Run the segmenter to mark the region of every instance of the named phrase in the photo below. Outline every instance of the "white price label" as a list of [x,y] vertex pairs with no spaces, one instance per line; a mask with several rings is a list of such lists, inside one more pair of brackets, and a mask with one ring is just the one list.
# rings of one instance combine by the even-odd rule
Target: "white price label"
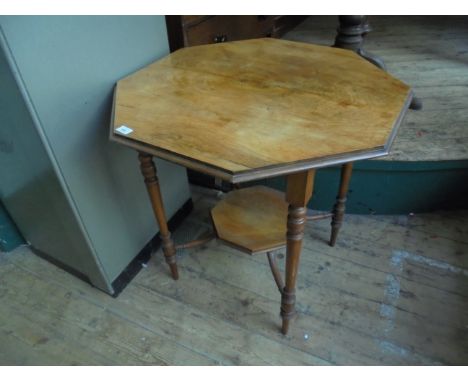
[[114,130],[122,134],[127,135],[134,131],[130,128],[126,126],[123,125],[119,127]]

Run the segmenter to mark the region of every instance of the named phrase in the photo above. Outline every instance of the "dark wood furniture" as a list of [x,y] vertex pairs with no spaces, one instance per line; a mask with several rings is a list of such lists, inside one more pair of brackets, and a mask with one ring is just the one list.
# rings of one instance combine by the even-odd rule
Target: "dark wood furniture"
[[[315,169],[340,163],[343,167],[340,190],[333,215],[331,242],[333,246],[343,215],[352,161],[382,156],[388,153],[402,119],[412,99],[411,88],[368,62],[352,51],[268,38],[205,45],[179,50],[119,81],[115,87],[113,116],[109,139],[138,150],[142,171],[163,241],[163,252],[174,279],[178,278],[174,243],[167,228],[156,172],[150,156],[156,156],[232,183],[237,183],[282,175],[287,176],[287,189],[283,195],[261,189],[234,191],[211,212],[218,238],[250,253],[266,252],[281,296],[282,333],[287,334],[290,320],[295,314],[295,287],[305,224],[308,219],[306,206],[313,193]],[[271,251],[286,245],[286,269],[284,283]]]
[[280,37],[289,30],[304,20],[307,16],[278,16],[268,15],[264,16],[244,15],[200,15],[196,16],[192,15],[180,16],[166,16],[166,23],[170,48],[171,52],[183,47],[248,39],[266,37]]
[[[370,53],[363,48],[364,38],[372,30],[367,16],[363,15],[344,15],[339,17],[339,26],[337,30],[337,34],[334,46],[340,48],[347,49],[355,52],[370,62],[383,70],[387,70],[384,61],[379,57]],[[414,96],[410,105],[410,109],[417,110],[422,109],[422,101]]]

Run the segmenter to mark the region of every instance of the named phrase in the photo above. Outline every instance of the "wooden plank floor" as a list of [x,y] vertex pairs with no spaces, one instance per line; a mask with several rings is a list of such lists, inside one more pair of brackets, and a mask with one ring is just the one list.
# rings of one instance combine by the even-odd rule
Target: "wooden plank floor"
[[[412,86],[416,95],[423,100],[423,110],[409,112],[398,133],[390,155],[381,159],[388,160],[421,161],[444,160],[468,160],[468,16],[373,16],[369,19],[374,30],[366,37],[364,46],[366,50],[381,57],[385,62],[390,73]],[[283,38],[291,40],[327,45],[334,43],[338,21],[336,16],[311,16],[293,30],[287,33]]]
[[[373,365],[468,364],[468,211],[409,216],[347,216],[335,249],[325,244],[329,234],[329,220],[308,222],[298,278],[297,298],[299,314],[287,336],[280,335],[279,297],[265,256],[249,256],[214,240],[201,248],[179,252],[180,281],[172,281],[160,250],[117,299],[112,298],[36,256],[26,246],[7,254],[0,254],[0,365],[139,364],[164,365]],[[192,237],[210,228],[208,210],[217,200],[210,191],[198,190],[194,199],[196,208],[175,235],[177,242]]]

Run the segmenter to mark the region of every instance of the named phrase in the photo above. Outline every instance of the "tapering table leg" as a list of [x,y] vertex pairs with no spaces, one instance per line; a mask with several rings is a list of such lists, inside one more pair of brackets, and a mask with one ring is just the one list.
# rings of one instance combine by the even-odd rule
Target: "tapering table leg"
[[342,223],[344,217],[345,207],[349,186],[349,182],[351,177],[353,164],[354,163],[350,162],[342,165],[341,172],[341,176],[339,190],[333,210],[332,222],[331,223],[332,228],[330,240],[330,246],[334,246],[336,242],[337,236]]
[[149,195],[153,210],[155,216],[159,226],[161,239],[162,239],[162,247],[165,259],[170,268],[173,279],[176,280],[179,278],[176,260],[176,250],[168,228],[165,213],[155,166],[151,155],[141,152],[140,151],[138,156],[140,163],[140,168],[143,175],[147,190]]
[[287,183],[286,200],[289,204],[289,211],[287,221],[287,235],[286,258],[285,283],[281,299],[282,333],[287,334],[291,318],[295,316],[295,287],[304,231],[306,220],[306,206],[312,194],[315,170],[309,170],[305,172],[289,175],[287,179]]

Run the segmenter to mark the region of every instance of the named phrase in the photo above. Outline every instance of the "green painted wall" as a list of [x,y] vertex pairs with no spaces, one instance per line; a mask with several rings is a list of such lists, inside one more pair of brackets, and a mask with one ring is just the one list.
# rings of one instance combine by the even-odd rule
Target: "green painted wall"
[[[368,160],[355,163],[348,196],[347,213],[366,214],[401,214],[429,212],[440,209],[463,208],[468,208],[468,161],[416,162],[407,162]],[[339,184],[340,170],[339,166],[317,170],[314,193],[309,208],[320,210],[330,210],[334,203]],[[285,190],[285,177],[269,179],[259,182],[281,190]]]
[[8,252],[14,249],[25,242],[19,231],[0,201],[0,251]]

